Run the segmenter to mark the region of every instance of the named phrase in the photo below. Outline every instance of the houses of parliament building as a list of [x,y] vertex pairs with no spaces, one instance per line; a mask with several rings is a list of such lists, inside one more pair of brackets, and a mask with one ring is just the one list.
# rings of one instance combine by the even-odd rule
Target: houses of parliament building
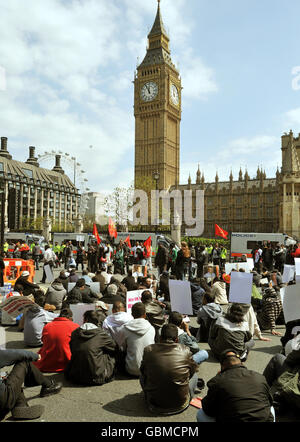
[[[182,90],[180,73],[172,62],[170,50],[170,40],[163,23],[159,3],[157,13],[152,29],[148,36],[148,48],[145,58],[137,68],[134,84],[135,144],[135,188],[144,180],[151,180],[154,174],[158,172],[158,190],[204,190],[205,229],[202,236],[207,237],[214,237],[214,227],[216,223],[229,232],[279,232],[300,238],[300,134],[295,137],[292,131],[283,135],[281,140],[282,160],[281,170],[277,169],[275,178],[268,178],[263,170],[258,168],[255,179],[249,177],[248,172],[240,170],[238,179],[234,179],[231,171],[227,181],[220,181],[217,173],[214,182],[207,183],[199,165],[193,181],[190,176],[187,184],[179,184],[180,155],[181,94]],[[183,234],[186,226],[182,226]]]

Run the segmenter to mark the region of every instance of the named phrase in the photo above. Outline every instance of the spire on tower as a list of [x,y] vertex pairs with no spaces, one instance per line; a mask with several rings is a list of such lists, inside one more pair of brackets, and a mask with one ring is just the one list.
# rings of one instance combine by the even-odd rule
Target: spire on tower
[[200,167],[198,163],[198,168],[196,176],[196,184],[197,184],[199,185],[201,181],[201,176]]

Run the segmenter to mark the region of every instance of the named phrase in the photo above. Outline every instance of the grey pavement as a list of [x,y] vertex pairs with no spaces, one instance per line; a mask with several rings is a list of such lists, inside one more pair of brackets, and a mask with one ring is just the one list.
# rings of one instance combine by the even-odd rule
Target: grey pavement
[[[25,395],[30,405],[41,404],[45,405],[45,412],[36,422],[155,422],[175,423],[196,422],[197,409],[192,406],[182,413],[174,416],[164,417],[152,415],[146,408],[140,385],[138,379],[122,375],[118,375],[114,381],[106,385],[89,387],[74,385],[65,380],[63,374],[45,374],[52,379],[63,382],[63,388],[59,394],[45,398],[39,398],[40,387],[24,388]],[[262,373],[265,367],[273,355],[281,351],[280,337],[273,336],[269,333],[264,333],[264,337],[271,337],[271,342],[255,341],[255,347],[250,353],[248,359],[245,364],[248,368]],[[17,331],[17,326],[7,326],[6,331],[6,348],[25,349],[37,352],[40,349],[31,349],[25,346],[23,340],[23,333]],[[219,363],[210,355],[209,359],[199,367],[198,376],[208,382],[220,369]],[[42,271],[36,273],[35,282],[40,283]],[[206,349],[210,353],[208,344],[200,343],[200,349]],[[293,415],[279,420],[292,421],[296,419]],[[8,413],[4,422],[15,422]],[[197,396],[204,397],[207,391],[206,387]],[[277,330],[284,333],[285,326],[277,326]],[[191,318],[191,325],[196,325],[195,318]],[[55,274],[59,274],[59,270],[55,270]]]

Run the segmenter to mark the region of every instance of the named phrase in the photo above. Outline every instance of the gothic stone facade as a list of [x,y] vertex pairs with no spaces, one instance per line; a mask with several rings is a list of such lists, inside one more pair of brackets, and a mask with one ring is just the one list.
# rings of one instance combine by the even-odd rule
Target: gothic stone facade
[[[143,181],[148,181],[145,187],[156,188],[152,178],[154,172],[158,171],[160,175],[158,186],[160,190],[164,189],[195,190],[200,189],[205,191],[205,230],[202,236],[214,238],[214,225],[218,224],[229,232],[281,232],[300,238],[300,207],[299,203],[300,183],[300,136],[295,138],[292,131],[282,136],[282,164],[281,171],[277,170],[276,178],[267,178],[265,172],[258,168],[256,177],[252,179],[240,170],[238,180],[234,180],[231,172],[228,182],[220,182],[217,174],[214,183],[205,183],[204,175],[198,170],[195,184],[192,184],[191,177],[186,185],[179,185],[180,157],[181,85],[180,74],[171,61],[168,37],[163,24],[159,4],[157,15],[148,39],[149,43],[147,53],[142,63],[138,66],[135,78],[135,92],[134,105],[136,125],[135,156],[135,188],[142,188]],[[183,235],[187,226],[182,225]]]

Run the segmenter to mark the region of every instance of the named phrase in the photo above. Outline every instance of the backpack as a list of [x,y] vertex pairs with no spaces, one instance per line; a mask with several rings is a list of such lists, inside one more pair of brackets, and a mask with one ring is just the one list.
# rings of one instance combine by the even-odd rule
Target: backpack
[[280,392],[280,396],[287,402],[291,404],[300,410],[300,387],[299,370],[295,373],[287,371],[283,372],[277,381],[278,387],[278,391]]

